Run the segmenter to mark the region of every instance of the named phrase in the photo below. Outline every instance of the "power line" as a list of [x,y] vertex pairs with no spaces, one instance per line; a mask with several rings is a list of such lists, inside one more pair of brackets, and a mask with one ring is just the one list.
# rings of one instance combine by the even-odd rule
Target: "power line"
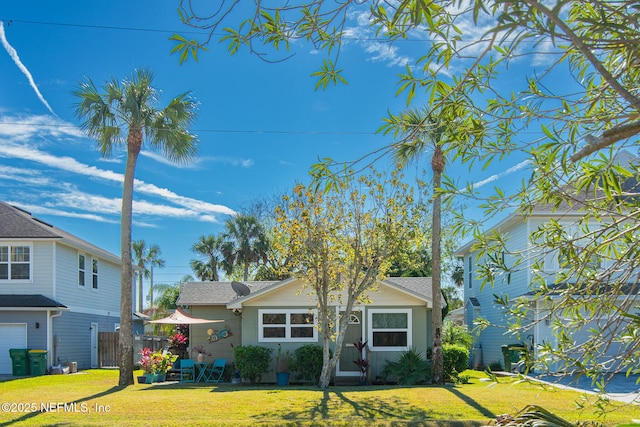
[[[296,135],[380,135],[375,132],[367,131],[326,131],[304,130],[270,130],[248,129],[191,129],[191,131],[201,133],[233,133],[256,134],[273,134]],[[38,127],[45,128],[51,128],[58,129],[62,128],[79,129],[78,126],[67,124],[48,124],[40,123],[36,124],[32,123],[0,122],[0,126],[4,125]]]
[[[8,28],[12,23],[18,23],[36,25],[44,25],[93,29],[103,29],[121,31],[151,32],[156,33],[177,34],[192,34],[203,35],[208,33],[204,30],[199,31],[191,30],[173,30],[146,28],[102,25],[95,25],[42,21],[0,18],[0,21],[5,22]],[[398,39],[391,40],[387,38],[377,37],[358,37],[346,35],[340,37],[345,40],[362,41],[373,41],[390,43],[405,42],[409,42],[432,43],[434,41],[423,39],[414,39],[406,37]],[[223,36],[226,34],[213,32],[212,35],[218,37]]]

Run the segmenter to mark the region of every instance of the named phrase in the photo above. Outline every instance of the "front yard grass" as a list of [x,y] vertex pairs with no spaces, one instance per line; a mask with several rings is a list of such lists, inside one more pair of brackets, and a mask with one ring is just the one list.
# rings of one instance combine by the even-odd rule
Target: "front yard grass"
[[[498,384],[479,381],[486,376],[482,372],[469,371],[471,384],[439,387],[429,386],[402,387],[398,386],[335,386],[323,391],[313,386],[298,386],[278,387],[274,385],[253,386],[222,384],[137,384],[124,388],[117,388],[118,372],[114,370],[91,370],[71,375],[51,375],[0,382],[0,425],[35,425],[202,426],[433,426],[477,426],[486,424],[500,414],[513,414],[528,404],[537,404],[568,420],[597,420],[609,425],[628,423],[640,413],[639,406],[615,403],[604,419],[592,405],[586,410],[577,410],[575,402],[582,402],[585,397],[576,392],[546,388],[526,383],[517,383],[513,378],[499,378]],[[43,408],[52,410],[42,413]]]

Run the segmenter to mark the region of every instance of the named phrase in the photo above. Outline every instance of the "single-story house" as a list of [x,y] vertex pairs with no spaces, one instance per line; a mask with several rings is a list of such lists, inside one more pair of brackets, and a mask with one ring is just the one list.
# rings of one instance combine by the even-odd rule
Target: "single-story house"
[[[213,355],[209,358],[226,358],[229,362],[233,361],[233,345],[257,345],[275,349],[279,343],[284,351],[293,350],[302,345],[311,343],[321,345],[322,341],[317,328],[317,308],[315,296],[305,289],[299,279],[287,279],[280,281],[214,282],[193,282],[185,283],[177,304],[187,308],[192,316],[213,320],[225,320],[220,323],[190,325],[190,347],[201,344]],[[369,293],[370,304],[357,306],[350,317],[341,358],[334,373],[335,377],[355,377],[359,375],[358,367],[353,361],[357,359],[357,351],[352,344],[361,338],[368,343],[367,354],[370,364],[369,375],[372,379],[379,375],[386,361],[396,359],[403,351],[414,349],[425,355],[432,342],[431,314],[432,306],[431,277],[392,277],[379,282],[376,290]],[[222,328],[230,332],[229,337],[218,339],[209,338]],[[335,306],[336,314],[341,307]]]

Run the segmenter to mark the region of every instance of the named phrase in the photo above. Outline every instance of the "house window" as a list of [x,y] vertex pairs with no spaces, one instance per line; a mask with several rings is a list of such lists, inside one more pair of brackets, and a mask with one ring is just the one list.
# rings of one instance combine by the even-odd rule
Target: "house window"
[[98,260],[94,259],[92,261],[92,285],[93,289],[97,289],[98,287]]
[[299,342],[317,342],[317,331],[316,324],[317,310],[297,309],[290,310],[276,309],[259,310],[259,342],[278,342],[282,341]]
[[468,287],[471,288],[472,288],[472,256],[469,256],[468,261]]
[[81,254],[79,254],[78,259],[78,282],[79,286],[84,287],[85,285],[85,274],[86,270],[85,261],[85,256]]
[[371,309],[368,311],[369,331],[369,347],[371,351],[405,351],[410,349],[412,345],[411,322],[411,309]]
[[0,246],[0,280],[30,280],[31,276],[31,269],[30,254],[31,250],[30,246],[6,245],[4,246]]

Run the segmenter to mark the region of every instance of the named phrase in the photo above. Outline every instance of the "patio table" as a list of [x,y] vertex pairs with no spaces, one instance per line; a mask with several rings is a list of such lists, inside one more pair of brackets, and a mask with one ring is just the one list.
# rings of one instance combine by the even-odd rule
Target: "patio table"
[[208,362],[194,362],[195,370],[195,376],[196,374],[195,382],[206,382],[207,378],[207,368],[209,364]]

